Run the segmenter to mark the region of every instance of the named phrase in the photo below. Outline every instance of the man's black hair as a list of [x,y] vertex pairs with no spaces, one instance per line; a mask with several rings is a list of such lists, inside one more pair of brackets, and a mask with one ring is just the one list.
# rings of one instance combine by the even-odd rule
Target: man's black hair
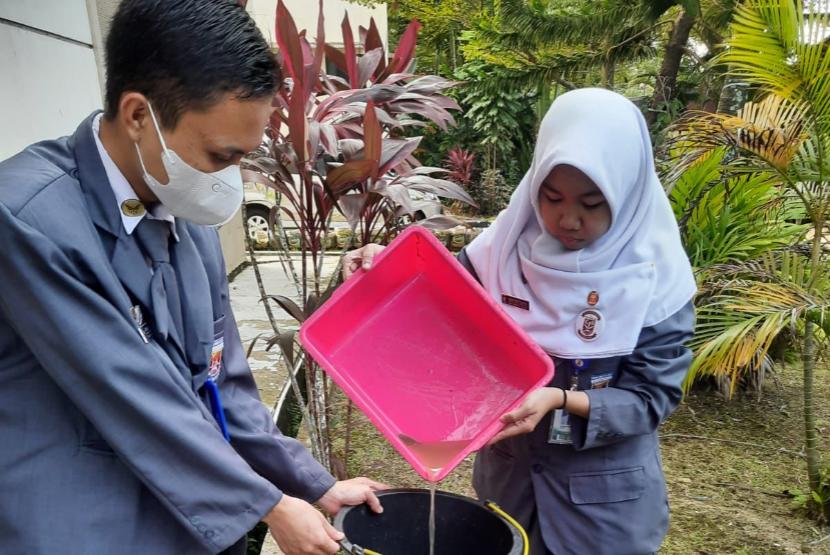
[[109,119],[115,116],[123,93],[133,91],[142,93],[149,99],[164,128],[174,128],[184,111],[207,109],[228,92],[241,99],[266,97],[273,94],[280,80],[275,57],[249,14],[235,0],[123,0],[114,15],[106,44],[106,114]]

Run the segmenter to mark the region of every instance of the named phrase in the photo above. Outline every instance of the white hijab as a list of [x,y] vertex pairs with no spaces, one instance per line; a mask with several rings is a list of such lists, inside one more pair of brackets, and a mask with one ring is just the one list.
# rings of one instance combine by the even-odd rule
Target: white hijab
[[[602,358],[632,353],[642,328],[656,325],[681,309],[695,295],[696,287],[692,269],[681,243],[678,227],[668,200],[656,174],[647,126],[638,108],[625,97],[605,89],[579,89],[556,98],[541,124],[531,167],[512,196],[509,206],[466,250],[484,288],[547,353],[565,358]],[[555,166],[566,163],[582,171],[599,187],[611,209],[612,223],[607,233],[582,250],[570,251],[546,231],[537,207],[540,185]]]

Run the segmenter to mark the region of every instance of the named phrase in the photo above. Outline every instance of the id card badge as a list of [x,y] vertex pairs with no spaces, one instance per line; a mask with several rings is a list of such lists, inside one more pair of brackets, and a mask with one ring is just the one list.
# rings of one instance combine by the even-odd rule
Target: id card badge
[[[565,409],[556,409],[553,414],[548,436],[548,444],[572,444],[571,433],[570,415]],[[579,376],[585,365],[584,359],[576,359],[572,362],[573,368],[570,381],[570,391],[575,391],[579,390]]]
[[549,430],[548,441],[549,444],[572,444],[571,435],[570,414],[566,411],[562,409],[555,410],[551,421],[551,425]]
[[223,368],[224,338],[224,318],[221,318],[214,323],[214,341],[212,346],[210,363],[207,380],[204,385],[207,392],[210,409],[225,439],[230,442],[230,436],[218,385],[219,378]]
[[222,370],[223,363],[224,343],[224,317],[214,321],[214,339],[211,351],[211,357],[209,365],[208,379],[217,382]]

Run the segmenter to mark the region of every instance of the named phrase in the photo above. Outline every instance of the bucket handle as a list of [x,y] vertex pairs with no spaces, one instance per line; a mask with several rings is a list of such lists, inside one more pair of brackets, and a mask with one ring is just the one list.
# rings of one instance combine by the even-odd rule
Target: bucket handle
[[381,555],[381,554],[372,550],[364,548],[358,545],[351,543],[344,539],[339,542],[342,549],[348,553],[352,555]]
[[[495,503],[491,501],[487,501],[485,504],[486,507],[504,519],[518,530],[523,540],[523,555],[529,555],[529,539],[524,529],[516,520],[503,510]],[[369,552],[367,555],[371,555]]]

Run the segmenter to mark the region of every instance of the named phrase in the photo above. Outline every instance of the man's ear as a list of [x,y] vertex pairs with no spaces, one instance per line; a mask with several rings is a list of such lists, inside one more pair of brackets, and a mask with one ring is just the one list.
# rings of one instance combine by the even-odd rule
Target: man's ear
[[146,127],[153,125],[149,111],[147,98],[143,94],[136,92],[129,92],[122,95],[119,104],[119,108],[116,117],[120,125],[134,143],[140,142]]

